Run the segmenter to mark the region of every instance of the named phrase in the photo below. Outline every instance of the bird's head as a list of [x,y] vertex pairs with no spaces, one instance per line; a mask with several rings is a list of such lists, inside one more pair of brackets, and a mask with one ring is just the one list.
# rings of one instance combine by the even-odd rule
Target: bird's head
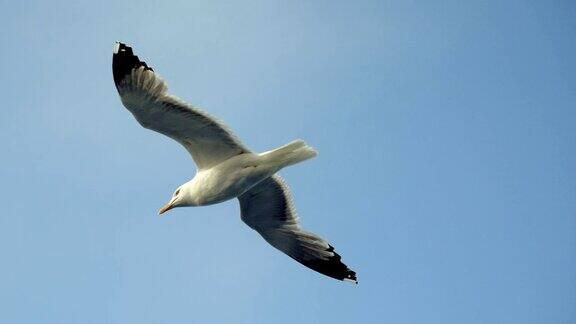
[[188,188],[185,184],[175,190],[171,199],[168,203],[161,208],[158,213],[160,215],[176,207],[189,206],[193,205],[191,199]]

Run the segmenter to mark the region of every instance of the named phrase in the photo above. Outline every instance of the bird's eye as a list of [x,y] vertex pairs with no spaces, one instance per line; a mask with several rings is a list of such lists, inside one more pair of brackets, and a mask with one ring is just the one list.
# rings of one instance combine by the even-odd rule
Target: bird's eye
[[179,189],[175,191],[174,196],[177,196],[179,194],[180,190],[181,189]]

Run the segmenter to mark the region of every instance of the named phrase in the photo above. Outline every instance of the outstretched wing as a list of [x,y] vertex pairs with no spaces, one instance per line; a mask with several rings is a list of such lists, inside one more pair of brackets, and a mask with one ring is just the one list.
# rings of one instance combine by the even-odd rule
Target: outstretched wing
[[357,283],[356,273],[342,263],[340,255],[335,252],[333,247],[315,234],[301,230],[288,188],[280,176],[274,175],[263,181],[239,197],[241,212],[241,219],[249,226],[260,234],[270,244],[300,263],[316,271],[333,278]]
[[172,138],[180,143],[188,150],[199,169],[207,169],[229,158],[250,151],[223,124],[207,114],[184,102],[175,96],[168,94],[166,84],[146,63],[141,61],[133,53],[132,48],[122,43],[117,43],[113,56],[113,75],[115,84],[123,104],[143,127],[153,130]]

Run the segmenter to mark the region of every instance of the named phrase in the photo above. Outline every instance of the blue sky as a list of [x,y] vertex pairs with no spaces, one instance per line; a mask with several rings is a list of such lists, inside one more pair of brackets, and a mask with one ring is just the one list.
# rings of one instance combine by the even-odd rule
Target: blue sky
[[[75,1],[4,1],[0,13],[2,113],[0,135],[3,141],[0,190],[3,211],[0,217],[0,323],[572,323],[576,322],[576,60],[576,8],[571,1],[512,1]],[[186,152],[171,140],[141,128],[120,103],[112,81],[111,56],[114,40],[126,41],[167,80],[172,92],[225,121],[250,148],[261,152],[301,137],[320,150],[319,158],[281,171],[291,186],[304,227],[328,239],[358,274],[359,286],[333,281],[305,268],[272,248],[240,221],[237,201],[202,208],[176,209],[163,218],[155,215],[177,186],[193,176],[194,168]]]

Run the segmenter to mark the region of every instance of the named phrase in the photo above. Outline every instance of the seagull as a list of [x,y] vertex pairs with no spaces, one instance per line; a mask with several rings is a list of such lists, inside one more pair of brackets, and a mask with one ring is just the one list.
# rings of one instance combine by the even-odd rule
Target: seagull
[[277,172],[283,168],[315,157],[318,153],[302,140],[296,140],[276,149],[261,153],[252,152],[221,122],[195,107],[168,93],[167,84],[154,70],[134,54],[132,48],[121,42],[115,42],[112,62],[113,78],[122,103],[130,111],[141,126],[172,138],[183,146],[188,151],[196,165],[196,173],[193,178],[176,189],[168,203],[158,211],[162,214],[175,207],[212,205],[235,198],[239,200],[242,221],[258,233],[271,245],[303,265],[322,274],[340,280],[358,284],[356,273],[341,262],[341,256],[322,238],[301,228],[288,186]]

